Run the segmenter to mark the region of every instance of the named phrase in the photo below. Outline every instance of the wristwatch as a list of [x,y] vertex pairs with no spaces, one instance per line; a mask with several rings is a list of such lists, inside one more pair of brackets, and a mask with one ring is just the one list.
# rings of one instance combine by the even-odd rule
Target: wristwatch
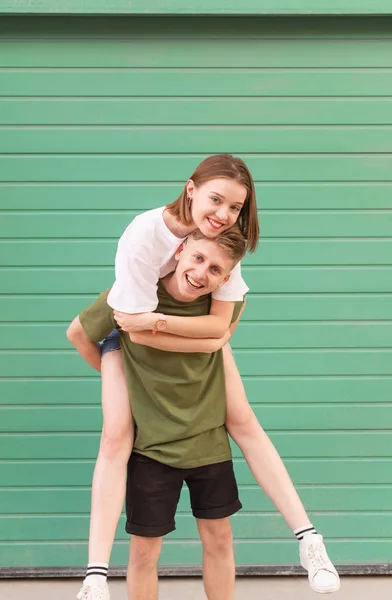
[[157,319],[155,323],[153,328],[153,332],[158,331],[164,331],[167,325],[167,320],[165,315],[161,313],[157,313]]

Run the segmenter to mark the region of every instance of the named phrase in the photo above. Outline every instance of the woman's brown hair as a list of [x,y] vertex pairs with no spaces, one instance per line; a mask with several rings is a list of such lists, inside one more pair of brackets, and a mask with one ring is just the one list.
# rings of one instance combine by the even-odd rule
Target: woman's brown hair
[[[213,179],[223,178],[235,180],[246,188],[247,192],[246,199],[239,216],[237,222],[246,241],[246,247],[251,252],[255,252],[259,239],[259,229],[256,200],[255,188],[253,180],[249,170],[245,164],[240,158],[227,154],[217,154],[209,157],[202,161],[196,168],[190,178],[194,183],[195,187],[199,187],[205,183]],[[184,225],[191,225],[193,221],[190,202],[188,201],[186,184],[182,193],[175,201],[167,205],[167,207],[171,214]]]

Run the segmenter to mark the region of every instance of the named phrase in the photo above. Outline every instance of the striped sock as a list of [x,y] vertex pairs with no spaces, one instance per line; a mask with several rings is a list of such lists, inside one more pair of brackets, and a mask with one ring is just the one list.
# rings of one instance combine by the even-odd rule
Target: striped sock
[[106,563],[93,562],[88,564],[87,567],[85,581],[87,584],[92,582],[92,581],[96,582],[100,584],[104,584],[107,580],[108,568],[108,564]]
[[313,534],[317,534],[317,532],[311,523],[305,527],[301,527],[297,529],[293,530],[294,533],[299,541],[301,541],[305,535]]

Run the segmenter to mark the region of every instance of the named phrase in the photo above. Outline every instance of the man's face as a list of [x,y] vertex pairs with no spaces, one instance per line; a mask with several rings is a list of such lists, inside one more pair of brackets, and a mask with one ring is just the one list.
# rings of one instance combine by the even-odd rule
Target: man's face
[[199,240],[195,240],[189,237],[186,243],[182,244],[176,254],[176,258],[178,263],[174,276],[177,288],[179,293],[185,302],[189,302],[194,300],[203,295],[211,293],[226,282],[230,276],[230,272],[233,267],[233,262],[230,256],[213,240],[203,239]]

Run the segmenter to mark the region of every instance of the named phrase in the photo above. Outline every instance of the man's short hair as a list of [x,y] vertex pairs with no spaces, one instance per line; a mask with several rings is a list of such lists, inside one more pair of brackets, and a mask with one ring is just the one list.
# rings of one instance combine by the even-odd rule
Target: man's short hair
[[246,241],[238,225],[234,225],[233,227],[214,238],[210,238],[206,236],[198,229],[191,232],[188,237],[189,237],[195,240],[200,240],[205,239],[216,243],[229,255],[233,262],[233,266],[237,264],[246,254]]

